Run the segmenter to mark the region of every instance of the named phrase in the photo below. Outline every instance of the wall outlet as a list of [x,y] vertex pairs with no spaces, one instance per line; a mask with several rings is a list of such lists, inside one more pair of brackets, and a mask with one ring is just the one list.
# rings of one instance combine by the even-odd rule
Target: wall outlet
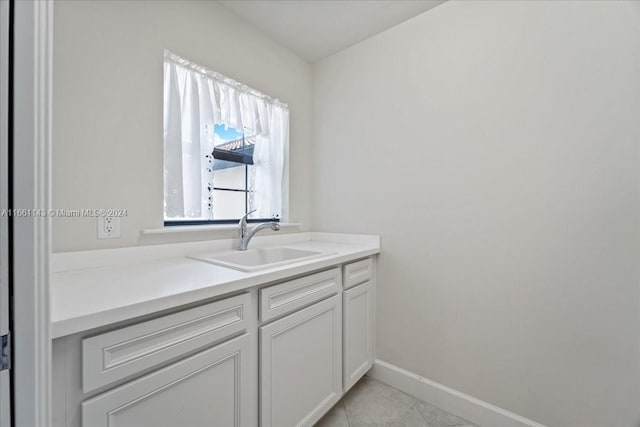
[[108,216],[99,216],[97,224],[98,229],[98,239],[105,239],[120,238],[120,217]]

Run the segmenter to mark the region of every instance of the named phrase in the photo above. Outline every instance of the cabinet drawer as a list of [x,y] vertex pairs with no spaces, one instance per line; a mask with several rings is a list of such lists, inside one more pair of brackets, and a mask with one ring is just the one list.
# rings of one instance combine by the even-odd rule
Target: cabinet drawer
[[187,353],[212,344],[223,339],[246,330],[249,305],[249,293],[240,295],[123,328],[88,338],[82,340],[82,348],[83,392],[87,392],[156,366]]
[[368,258],[363,260],[351,263],[344,266],[345,284],[345,289],[352,287],[365,282],[371,280],[373,275],[373,262],[372,258]]
[[265,288],[260,290],[260,317],[263,322],[293,311],[329,296],[337,293],[340,289],[341,277],[341,273],[339,267],[329,270],[313,274]]

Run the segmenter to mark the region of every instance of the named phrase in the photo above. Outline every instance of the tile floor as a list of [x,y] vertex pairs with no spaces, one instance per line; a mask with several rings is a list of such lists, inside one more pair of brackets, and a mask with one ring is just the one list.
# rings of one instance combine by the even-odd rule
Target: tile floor
[[384,384],[366,376],[358,383],[317,423],[315,427],[471,427],[475,427],[473,424]]

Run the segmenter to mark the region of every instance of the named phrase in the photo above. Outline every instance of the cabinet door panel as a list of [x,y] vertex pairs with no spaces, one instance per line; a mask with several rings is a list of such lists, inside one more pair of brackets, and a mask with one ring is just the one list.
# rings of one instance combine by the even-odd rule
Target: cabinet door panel
[[99,395],[82,403],[82,422],[84,427],[173,427],[178,426],[201,427],[246,427],[248,409],[249,365],[249,335],[246,334],[202,352],[112,390]]
[[279,427],[310,426],[338,401],[342,393],[342,334],[341,297],[337,295],[260,328],[261,376],[261,427]]
[[351,388],[371,367],[373,362],[373,283],[369,281],[343,292],[344,322],[344,384],[345,392]]

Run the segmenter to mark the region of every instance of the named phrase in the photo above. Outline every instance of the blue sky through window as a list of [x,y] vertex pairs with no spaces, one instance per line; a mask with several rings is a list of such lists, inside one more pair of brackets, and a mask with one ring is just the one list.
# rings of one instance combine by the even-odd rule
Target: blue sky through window
[[215,124],[214,129],[215,138],[216,142],[216,145],[241,138],[243,134],[237,130],[237,129],[225,126],[224,124]]

